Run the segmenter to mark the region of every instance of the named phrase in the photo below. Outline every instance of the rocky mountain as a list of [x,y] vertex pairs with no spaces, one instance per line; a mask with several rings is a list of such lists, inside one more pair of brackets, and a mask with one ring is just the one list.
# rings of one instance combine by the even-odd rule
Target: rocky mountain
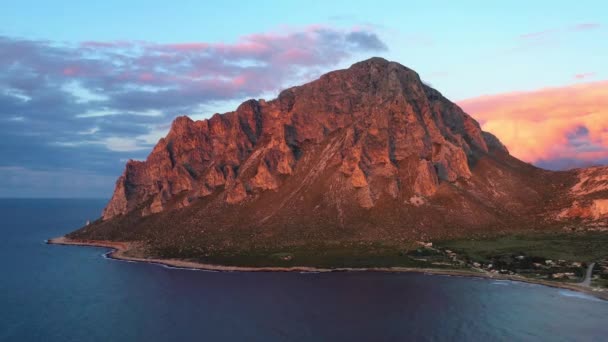
[[565,219],[574,218],[583,219],[589,221],[598,221],[596,222],[588,222],[589,226],[608,227],[608,167],[592,167],[590,168],[573,170],[572,172],[576,174],[577,181],[570,189],[571,204],[559,213],[558,218]]
[[543,170],[513,158],[496,137],[482,130],[476,121],[434,89],[424,84],[417,73],[397,63],[377,58],[353,64],[349,69],[331,72],[310,83],[284,90],[272,101],[248,100],[233,112],[216,114],[207,120],[193,121],[186,116],[175,119],[167,136],[159,141],[146,161],[129,161],[100,220],[71,234],[72,238],[141,241],[181,256],[241,248],[367,241],[374,242],[456,237],[465,234],[491,234],[521,229],[552,229],[587,220],[604,220],[607,216],[608,171],[604,168],[557,172]]

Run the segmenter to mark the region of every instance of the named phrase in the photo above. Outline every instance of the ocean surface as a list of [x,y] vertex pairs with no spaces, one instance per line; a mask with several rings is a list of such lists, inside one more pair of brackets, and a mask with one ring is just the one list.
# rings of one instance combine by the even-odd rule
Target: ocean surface
[[525,283],[417,274],[365,273],[226,273],[173,269],[156,265],[110,260],[102,256],[109,250],[102,248],[46,245],[44,239],[62,235],[99,216],[105,200],[20,200],[0,200],[1,231],[0,246],[0,341],[254,341],[463,341],[489,341],[496,340],[519,341],[604,341],[608,340],[608,302],[574,292]]

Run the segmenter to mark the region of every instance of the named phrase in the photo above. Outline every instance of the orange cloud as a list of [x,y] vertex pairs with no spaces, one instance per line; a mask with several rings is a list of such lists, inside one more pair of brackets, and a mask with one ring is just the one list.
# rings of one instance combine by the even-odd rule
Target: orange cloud
[[496,135],[509,149],[512,155],[529,162],[533,162],[566,159],[589,163],[599,162],[608,158],[608,80],[556,88],[549,88],[527,92],[517,92],[485,96],[459,101],[460,106],[479,121],[483,129]]

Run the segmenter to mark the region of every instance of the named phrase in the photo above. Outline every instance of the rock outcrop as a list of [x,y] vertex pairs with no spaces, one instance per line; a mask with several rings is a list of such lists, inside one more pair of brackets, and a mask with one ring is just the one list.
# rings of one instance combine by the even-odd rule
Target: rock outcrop
[[608,167],[592,167],[590,168],[573,170],[577,178],[577,183],[569,189],[572,200],[571,205],[563,209],[558,216],[561,219],[570,219],[575,218],[587,220],[604,220],[605,226],[608,226]]

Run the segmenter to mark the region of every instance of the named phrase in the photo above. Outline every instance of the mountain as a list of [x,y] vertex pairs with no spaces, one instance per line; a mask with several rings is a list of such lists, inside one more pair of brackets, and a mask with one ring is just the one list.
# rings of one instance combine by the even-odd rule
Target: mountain
[[588,224],[601,228],[608,215],[608,168],[598,168],[556,172],[540,169],[514,158],[496,137],[482,130],[476,121],[436,90],[423,83],[417,73],[397,63],[377,57],[354,64],[349,69],[330,72],[310,83],[284,90],[272,101],[248,100],[233,112],[213,115],[209,120],[193,121],[185,116],[175,119],[167,136],[159,141],[145,161],[129,161],[100,220],[67,235],[73,239],[140,241],[167,256],[198,256],[233,250],[348,243],[387,243],[497,234],[521,230],[573,229]]

